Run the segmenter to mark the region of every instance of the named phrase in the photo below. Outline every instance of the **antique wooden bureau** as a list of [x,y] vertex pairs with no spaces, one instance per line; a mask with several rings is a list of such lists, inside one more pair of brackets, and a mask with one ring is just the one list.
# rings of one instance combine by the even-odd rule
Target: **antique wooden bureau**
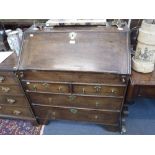
[[12,55],[8,57],[5,61],[0,64],[0,117],[3,118],[11,118],[29,120],[33,122],[34,124],[36,121],[36,120],[32,110],[23,90],[19,80],[16,74],[17,73],[18,59],[17,55],[14,52]]
[[86,26],[88,27],[56,27],[49,31],[27,31],[24,36],[22,52],[20,58],[18,69],[20,80],[35,114],[37,119],[40,124],[45,124],[50,120],[60,119],[69,120],[74,120],[102,124],[108,127],[113,127],[119,129],[121,128],[121,115],[129,77],[130,71],[129,35],[129,32],[127,28],[120,30],[115,27],[110,27],[100,26],[92,27]]
[[24,34],[22,49],[19,60],[16,72],[17,75],[34,114],[39,124],[46,124],[50,120],[55,120],[59,119],[89,122],[100,124],[110,129],[114,129],[121,130],[122,126],[122,111],[126,93],[130,72],[129,34],[129,30],[125,27],[121,29],[117,29],[117,27],[93,26],[83,26],[69,27],[65,26],[63,27],[55,27],[50,30],[26,31]]

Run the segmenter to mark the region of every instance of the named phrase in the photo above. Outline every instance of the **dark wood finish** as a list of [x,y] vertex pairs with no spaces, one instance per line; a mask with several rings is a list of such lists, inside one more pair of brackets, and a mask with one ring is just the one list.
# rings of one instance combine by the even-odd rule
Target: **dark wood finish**
[[19,57],[14,53],[4,60],[1,64],[0,62],[0,117],[2,118],[17,119],[21,119],[33,121],[33,122],[36,121],[34,115],[32,111],[29,103],[18,78],[16,74],[17,72],[18,61]]
[[30,108],[16,107],[1,105],[0,106],[0,116],[6,115],[13,116],[21,118],[24,117],[22,118],[28,117],[33,118],[33,115]]
[[26,95],[4,95],[0,97],[0,105],[16,106],[24,107],[28,107],[29,105],[25,96]]
[[11,85],[12,84],[16,84],[14,85],[18,84],[18,82],[17,78],[14,74],[13,72],[0,72],[0,77],[1,81],[0,79],[0,85],[7,84]]
[[26,90],[33,91],[42,91],[46,92],[61,93],[68,93],[70,92],[69,87],[70,86],[66,84],[54,83],[48,83],[44,82],[46,83],[41,82],[43,83],[31,82],[26,82]]
[[66,120],[85,121],[92,122],[102,124],[118,124],[120,113],[115,112],[111,112],[95,110],[74,108],[68,108],[64,107],[62,108],[58,107],[38,106],[33,106],[35,113],[38,118],[43,118],[48,120],[51,119],[55,120],[56,119],[64,119],[62,120],[68,119]]
[[99,97],[87,96],[73,95],[69,95],[51,94],[33,93],[29,93],[29,95],[33,104],[47,105],[51,106],[74,107],[84,108],[99,109],[113,110],[116,111],[116,110],[120,111],[122,103],[123,103],[123,98],[119,98],[103,97],[105,98],[98,96]]
[[124,96],[125,88],[126,87],[118,87],[112,86],[96,85],[73,85],[73,92],[76,94],[85,94],[98,95],[113,96]]
[[21,77],[22,82],[23,81],[36,82],[36,81],[43,82],[41,81],[48,82],[62,82],[82,83],[80,82],[87,83],[95,83],[112,84],[121,84],[126,85],[128,80],[126,76],[124,75],[109,73],[93,73],[93,74],[90,72],[74,72],[66,71],[68,72],[60,71],[49,71],[51,72],[45,71],[39,71],[33,70],[29,71],[25,70],[27,71],[21,72],[19,74]]
[[22,87],[20,87],[17,85],[0,85],[0,94],[15,94],[13,95],[19,94],[23,94],[23,92],[21,88]]
[[127,101],[135,101],[133,100],[137,97],[140,97],[155,98],[155,71],[151,72],[153,73],[142,74],[144,73],[139,73],[135,71],[132,70],[132,74],[130,80],[130,84],[128,88],[127,95]]
[[[114,27],[97,27],[92,26],[80,27],[60,27],[52,29],[51,32],[38,31],[36,32],[25,32],[21,57],[18,69],[18,75],[28,97],[37,119],[40,124],[45,124],[50,120],[61,119],[81,121],[86,121],[105,125],[114,126],[120,129],[122,108],[124,103],[124,99],[126,92],[130,71],[129,36],[129,31],[125,28],[121,31]],[[74,41],[70,42],[70,32],[76,32],[76,37]]]
[[[19,68],[21,70],[33,69],[36,70],[50,70],[69,71],[73,71],[96,72],[101,72],[123,74],[130,74],[130,69],[129,54],[127,49],[129,48],[129,34],[127,30],[119,31],[118,29],[114,28],[109,29],[104,26],[100,27],[94,27],[96,28],[91,27],[83,28],[84,27],[76,28],[55,28],[50,32],[31,32],[26,34],[24,38],[24,43],[21,58],[21,62]],[[70,38],[69,36],[71,32],[75,32],[77,35],[75,39],[75,44],[70,44]]]

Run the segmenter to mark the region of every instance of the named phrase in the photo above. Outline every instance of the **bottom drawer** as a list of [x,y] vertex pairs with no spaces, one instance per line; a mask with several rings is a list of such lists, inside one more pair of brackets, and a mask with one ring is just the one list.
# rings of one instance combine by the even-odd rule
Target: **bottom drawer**
[[92,110],[86,109],[74,108],[70,108],[64,107],[66,108],[55,107],[41,106],[35,105],[33,106],[35,114],[38,118],[45,119],[56,119],[69,120],[82,121],[95,122],[93,123],[106,124],[108,125],[113,124],[119,124],[119,119],[120,113],[114,112],[104,111]]
[[27,117],[31,118],[29,117],[33,118],[33,115],[30,109],[31,108],[24,108],[18,107],[6,106],[0,105],[0,116],[3,115],[5,115],[9,117],[14,116],[12,117],[17,117],[22,118],[23,116],[23,118]]

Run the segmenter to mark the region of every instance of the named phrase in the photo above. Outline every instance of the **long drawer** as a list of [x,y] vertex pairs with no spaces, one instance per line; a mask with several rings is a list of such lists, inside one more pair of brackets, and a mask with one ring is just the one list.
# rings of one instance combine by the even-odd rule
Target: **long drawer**
[[19,85],[0,85],[0,94],[15,94],[13,95],[19,94],[23,94],[23,92],[22,87],[21,89]]
[[47,119],[55,119],[70,120],[81,121],[85,121],[104,124],[110,125],[108,124],[117,124],[119,123],[120,113],[114,112],[103,111],[93,110],[89,110],[77,108],[64,108],[56,107],[40,106],[34,105],[36,106],[33,106],[35,114],[38,117],[36,118]]
[[123,75],[114,74],[106,73],[92,73],[80,72],[76,72],[52,71],[37,71],[33,70],[35,71],[28,71],[20,72],[19,74],[21,78],[21,79],[30,80],[34,80],[51,81],[68,82],[75,82],[92,83],[104,83],[119,84],[123,84],[127,83],[127,77]]
[[18,84],[18,81],[14,73],[12,72],[0,72],[0,84]]
[[114,110],[119,110],[121,109],[122,101],[123,103],[123,98],[119,98],[101,97],[85,96],[73,95],[69,95],[51,94],[33,93],[32,92],[28,94],[30,98],[32,103],[38,103],[43,105],[58,106],[76,107],[85,108],[101,109]]
[[29,104],[25,96],[26,95],[17,95],[19,96],[15,95],[1,95],[0,98],[0,103],[1,105],[14,106],[28,107],[29,105]]
[[18,107],[14,107],[10,106],[0,105],[0,116],[3,115],[8,116],[12,116],[22,118],[22,117],[26,118],[24,117],[29,117],[33,118],[32,112],[31,112],[30,108],[26,107],[28,108]]

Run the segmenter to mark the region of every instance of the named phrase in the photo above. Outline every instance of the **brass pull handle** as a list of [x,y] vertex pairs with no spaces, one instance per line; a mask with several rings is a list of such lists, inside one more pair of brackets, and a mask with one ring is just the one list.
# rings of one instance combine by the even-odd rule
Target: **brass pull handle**
[[11,104],[15,103],[15,99],[7,98],[7,102]]
[[82,89],[83,93],[84,95],[85,93],[85,88]]
[[0,76],[0,83],[2,83],[5,79],[3,76]]
[[42,85],[46,88],[48,88],[49,84],[47,83],[43,83]]
[[93,118],[98,119],[98,115],[94,115],[96,116]]
[[117,90],[113,88],[112,87],[111,92],[114,94],[118,93],[117,92]]
[[58,88],[59,92],[62,92],[62,87],[61,86]]
[[96,108],[99,104],[100,103],[96,101],[95,106],[96,104]]
[[21,111],[15,110],[14,109],[13,114],[18,115],[22,114],[21,113]]
[[126,81],[125,77],[123,75],[121,79],[124,84]]
[[72,95],[68,96],[69,100],[69,101],[73,101],[76,97],[77,96]]
[[100,92],[102,87],[100,86],[95,86],[94,89],[96,89],[96,93]]
[[70,109],[70,112],[74,114],[75,114],[79,111],[76,109],[72,109],[74,108]]
[[3,87],[2,85],[1,90],[6,93],[10,91],[10,88],[8,87]]

